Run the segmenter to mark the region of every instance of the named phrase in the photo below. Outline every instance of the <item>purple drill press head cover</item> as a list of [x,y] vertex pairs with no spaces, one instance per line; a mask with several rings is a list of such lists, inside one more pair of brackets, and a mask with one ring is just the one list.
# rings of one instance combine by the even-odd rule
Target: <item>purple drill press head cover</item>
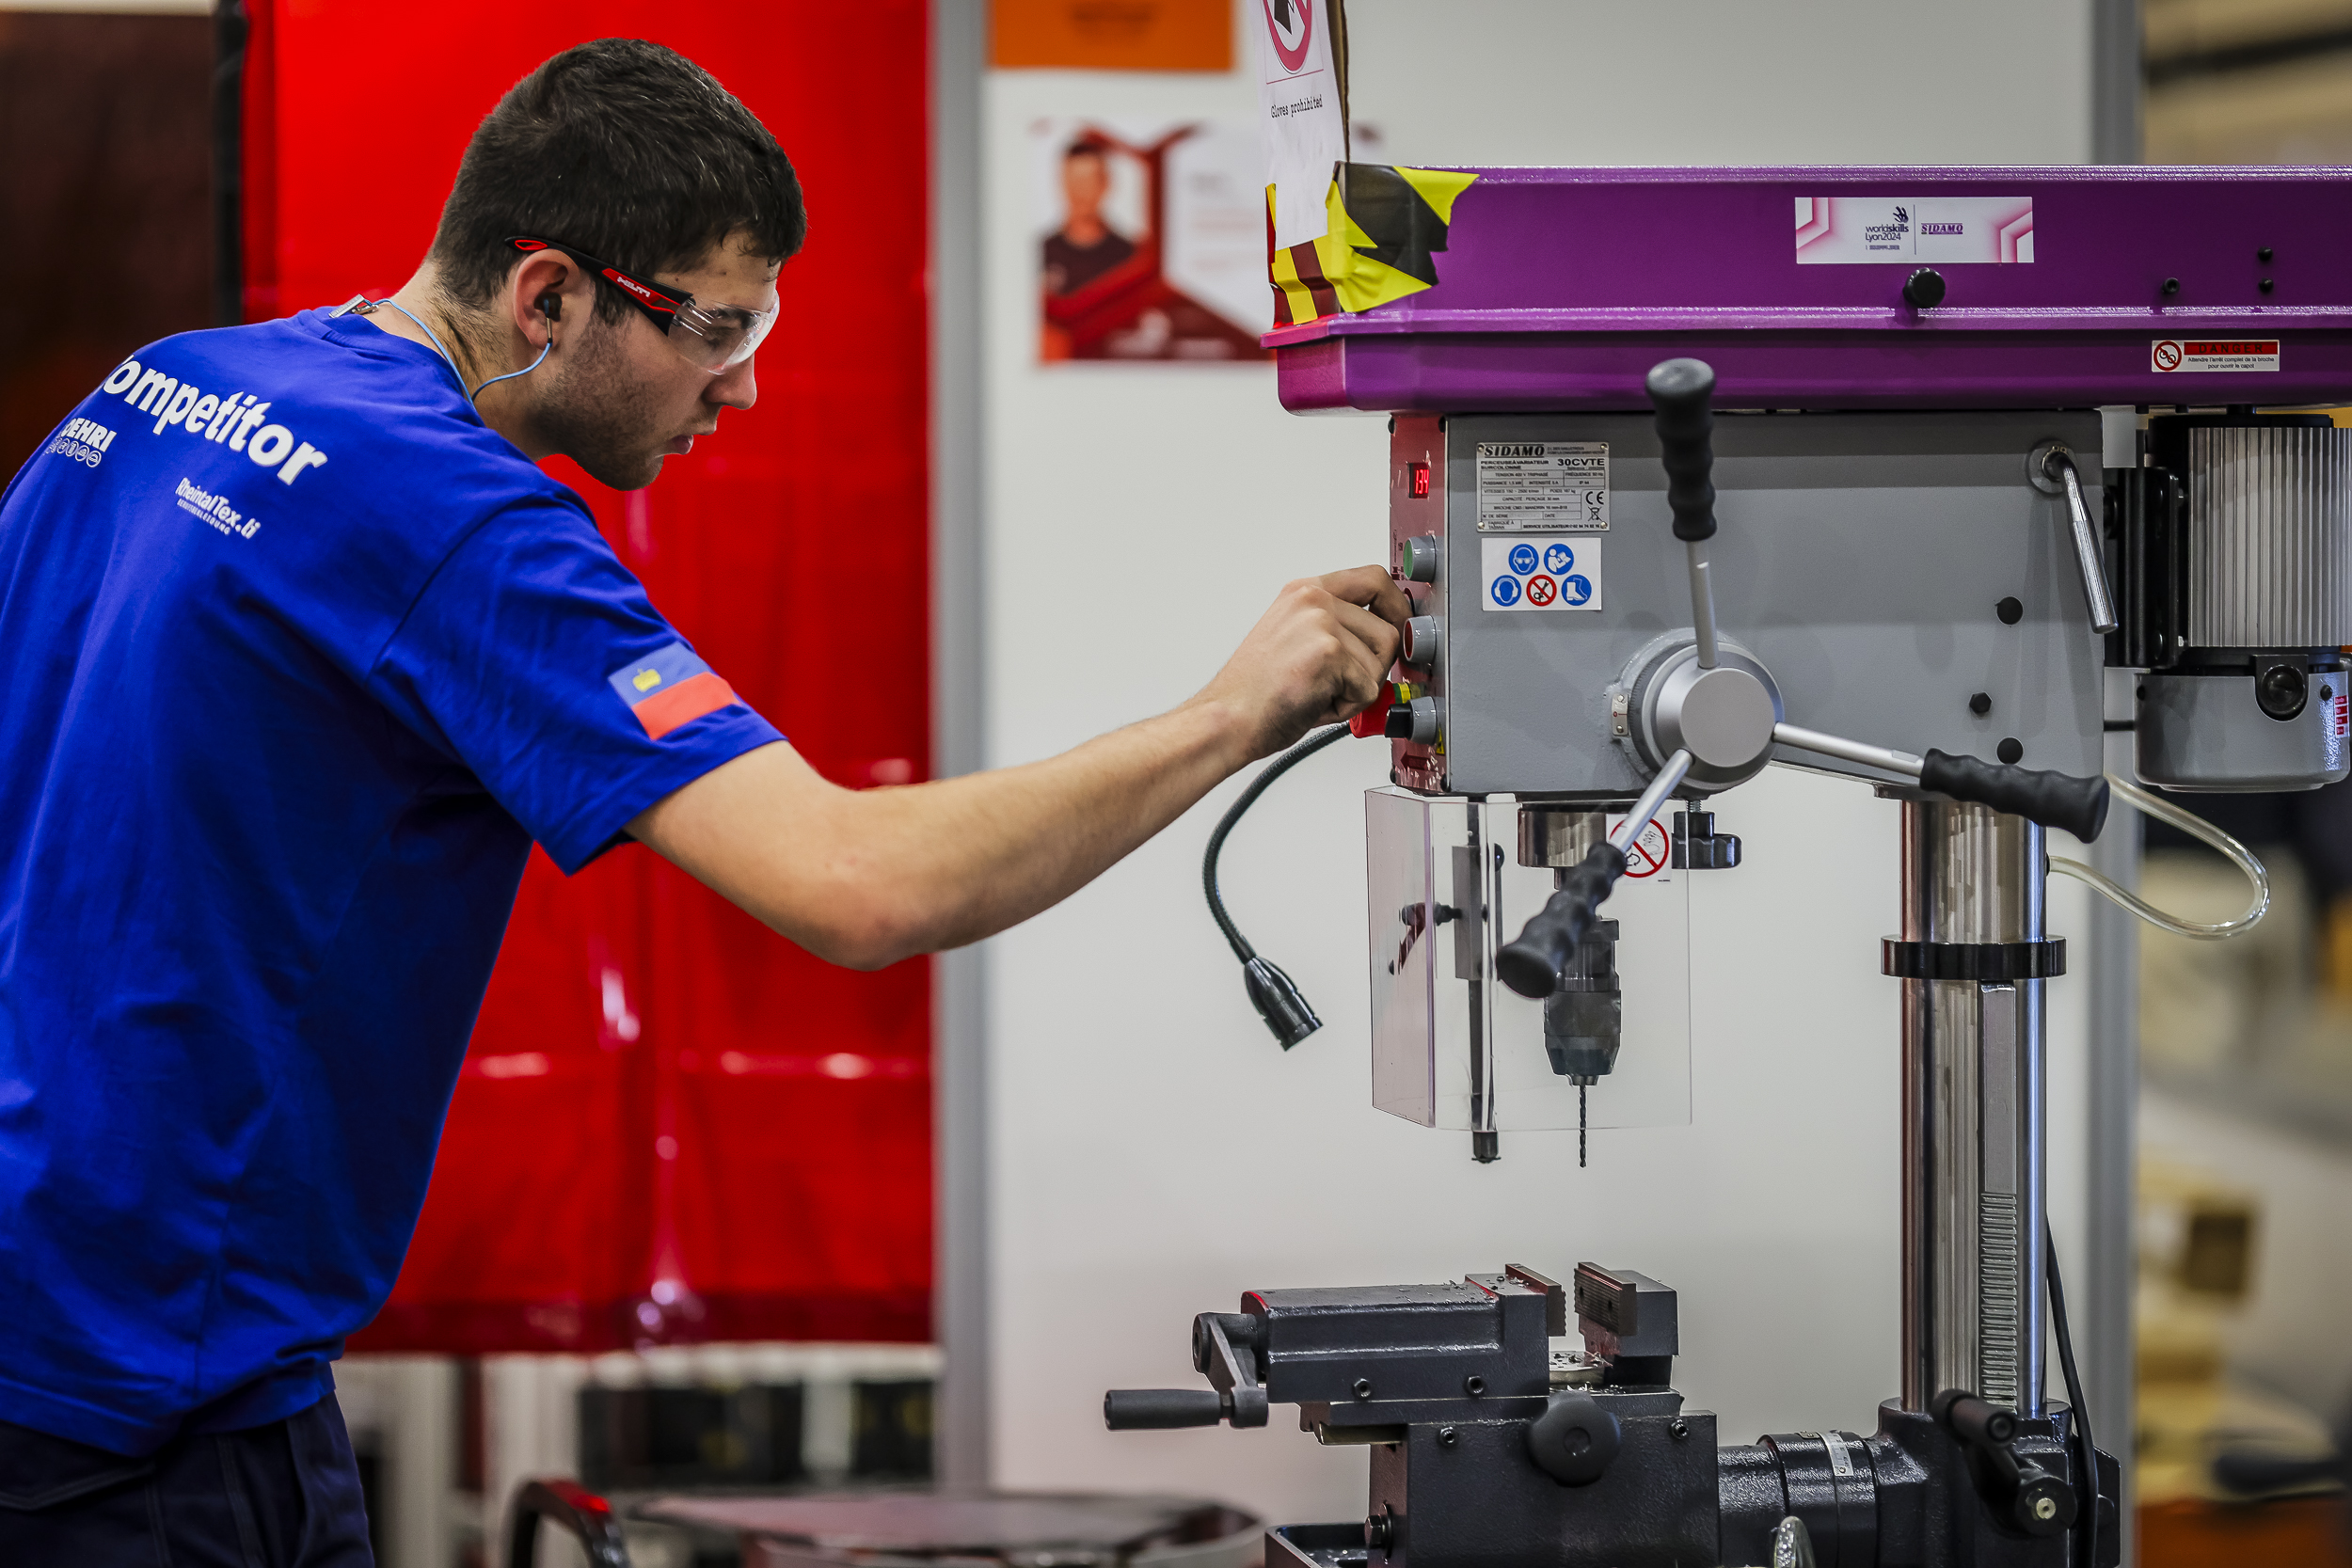
[[1715,367],[1718,407],[1821,409],[2281,404],[2352,403],[2352,169],[2333,167],[1792,167],[1770,168],[1487,168],[1455,199],[1435,287],[1357,314],[1336,314],[1273,332],[1281,401],[1292,411],[1550,411],[1646,408],[1642,377],[1659,359],[1691,355]]

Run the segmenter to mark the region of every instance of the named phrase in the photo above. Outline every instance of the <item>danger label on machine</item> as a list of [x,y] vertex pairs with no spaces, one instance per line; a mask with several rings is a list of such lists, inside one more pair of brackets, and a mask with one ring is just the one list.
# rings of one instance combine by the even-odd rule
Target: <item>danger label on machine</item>
[[1478,529],[1485,533],[1570,529],[1604,531],[1609,528],[1609,449],[1606,442],[1497,441],[1477,443],[1475,461]]
[[1482,607],[1494,611],[1599,610],[1602,607],[1601,540],[1592,538],[1554,539],[1549,541],[1497,539],[1482,540]]
[[2159,372],[2275,372],[2280,370],[2280,344],[2278,340],[2161,339],[2152,342],[2151,369]]

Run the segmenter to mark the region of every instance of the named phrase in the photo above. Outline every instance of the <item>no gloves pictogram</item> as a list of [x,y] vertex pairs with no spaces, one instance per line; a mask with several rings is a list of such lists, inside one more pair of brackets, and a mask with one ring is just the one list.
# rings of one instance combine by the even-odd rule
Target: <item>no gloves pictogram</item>
[[1627,866],[1624,876],[1634,880],[1652,877],[1666,867],[1670,857],[1670,840],[1663,829],[1654,817],[1645,828],[1626,852]]

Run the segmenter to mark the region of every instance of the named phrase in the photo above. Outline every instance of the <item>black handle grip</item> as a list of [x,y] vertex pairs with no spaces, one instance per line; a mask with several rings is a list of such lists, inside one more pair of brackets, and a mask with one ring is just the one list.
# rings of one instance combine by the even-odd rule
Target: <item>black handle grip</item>
[[1966,1390],[1946,1389],[1931,1402],[1931,1413],[1948,1426],[1963,1441],[1979,1448],[2008,1447],[2017,1435],[2018,1419],[2013,1411],[1995,1406]]
[[1672,531],[1677,538],[1691,544],[1711,538],[1717,530],[1712,509],[1715,494],[1711,482],[1711,396],[1716,380],[1710,366],[1692,357],[1661,361],[1647,373],[1646,389],[1656,410],[1655,427],[1662,448],[1662,463],[1668,479],[1667,499],[1675,519]]
[[1216,1391],[1205,1389],[1118,1389],[1105,1392],[1104,1410],[1108,1430],[1158,1430],[1216,1426],[1223,1415],[1223,1399]]
[[1581,863],[1567,873],[1561,886],[1537,914],[1531,919],[1517,939],[1497,951],[1496,973],[1514,990],[1532,999],[1548,996],[1556,989],[1561,969],[1593,925],[1598,909],[1629,864],[1624,855],[1606,840],[1595,845]]
[[2104,825],[2110,801],[2110,789],[2105,777],[2079,778],[2053,771],[2035,771],[1931,749],[1924,757],[1919,780],[1922,788],[2020,816],[2045,827],[2061,829],[2086,842],[2094,841]]

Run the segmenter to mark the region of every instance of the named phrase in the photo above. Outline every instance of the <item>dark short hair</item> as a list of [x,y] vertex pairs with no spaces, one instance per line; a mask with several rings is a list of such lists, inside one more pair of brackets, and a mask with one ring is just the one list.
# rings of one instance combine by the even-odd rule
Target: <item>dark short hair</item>
[[[574,245],[641,277],[694,267],[731,234],[743,233],[754,255],[780,262],[799,251],[806,236],[805,212],[797,175],[775,139],[748,109],[699,66],[662,45],[638,40],[605,38],[550,56],[510,90],[483,121],[468,146],[430,251],[443,288],[462,304],[485,305],[523,257],[504,243],[509,236],[531,235]],[[627,299],[609,282],[598,291],[597,314],[610,322],[626,312]]]

